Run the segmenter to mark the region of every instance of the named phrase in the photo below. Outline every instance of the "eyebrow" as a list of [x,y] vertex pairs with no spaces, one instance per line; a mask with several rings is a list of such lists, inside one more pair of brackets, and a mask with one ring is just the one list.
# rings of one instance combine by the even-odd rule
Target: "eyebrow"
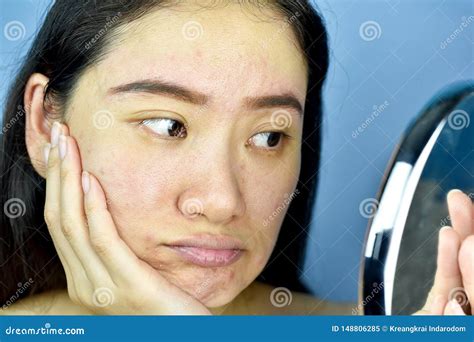
[[188,103],[204,105],[209,101],[209,97],[206,95],[179,85],[158,80],[145,80],[141,81],[137,81],[125,84],[110,88],[107,95],[115,95],[123,93],[147,93],[171,97]]
[[[110,88],[107,92],[107,96],[112,96],[127,93],[145,93],[170,97],[181,101],[197,105],[206,105],[210,100],[210,96],[178,84],[160,80],[152,79],[154,80],[142,80],[124,84]],[[303,114],[303,106],[293,93],[288,92],[283,94],[272,95],[256,97],[246,97],[243,104],[249,109],[257,110],[257,109],[286,107],[296,110],[300,116]]]
[[291,108],[297,111],[299,115],[303,115],[303,108],[299,100],[293,94],[288,93],[281,95],[274,95],[258,97],[249,97],[245,99],[246,107],[250,109],[274,108],[285,107]]

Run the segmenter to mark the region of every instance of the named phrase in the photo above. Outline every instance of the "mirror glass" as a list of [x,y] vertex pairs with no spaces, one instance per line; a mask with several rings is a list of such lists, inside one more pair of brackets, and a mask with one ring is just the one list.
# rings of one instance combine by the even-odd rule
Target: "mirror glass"
[[411,315],[422,308],[433,284],[436,267],[438,236],[439,229],[446,225],[451,225],[446,199],[447,193],[452,189],[460,189],[474,199],[474,123],[470,121],[474,107],[474,91],[472,85],[445,93],[444,97],[437,95],[435,101],[429,105],[410,127],[394,155],[388,168],[378,197],[379,203],[374,217],[370,220],[366,240],[359,295],[359,305],[363,308],[364,314],[399,315]]
[[436,260],[439,229],[446,225],[451,225],[446,200],[446,195],[451,189],[458,188],[469,194],[472,199],[474,194],[474,124],[467,125],[469,118],[467,112],[459,110],[440,123],[442,128],[425,164],[415,191],[403,232],[398,257],[394,282],[392,304],[392,314],[409,315],[422,308],[432,286],[436,269]]

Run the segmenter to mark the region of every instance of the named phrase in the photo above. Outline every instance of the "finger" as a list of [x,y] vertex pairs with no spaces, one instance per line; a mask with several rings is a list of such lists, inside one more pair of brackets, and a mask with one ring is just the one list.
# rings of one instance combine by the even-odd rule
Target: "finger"
[[473,211],[471,199],[465,194],[461,190],[454,189],[449,192],[447,196],[448,207],[452,226],[456,232],[460,235],[461,241],[471,234],[474,234],[473,223]]
[[428,310],[424,308],[422,309],[417,311],[412,314],[413,315],[431,315],[431,314],[430,310]]
[[[72,284],[71,272],[66,259],[61,251],[60,247],[58,243],[52,233],[49,227],[51,224],[47,224],[54,247],[60,260],[62,266],[65,273],[68,288],[68,292],[73,296],[75,295],[75,290]],[[43,148],[44,161],[47,168],[49,156],[51,148],[51,144],[47,143]],[[48,193],[48,187],[50,183],[46,182],[46,190]],[[48,214],[48,216],[56,216],[52,215]],[[45,217],[47,216],[45,212]],[[50,221],[49,219],[46,221]]]
[[[119,235],[114,221],[107,207],[105,194],[97,178],[93,174],[83,171],[83,183],[85,195],[85,210],[89,224],[89,232],[92,245],[108,270],[115,284],[129,286],[135,286],[134,279],[146,279],[153,282],[152,286],[156,290],[161,289],[163,293],[169,295],[173,294],[178,298],[179,296],[189,298],[187,294],[174,286],[156,272],[152,267],[141,261]],[[127,265],[127,272],[124,272],[124,265]]]
[[462,287],[462,280],[458,262],[458,253],[460,246],[460,239],[458,234],[453,229],[447,226],[440,229],[439,234],[438,246],[437,265],[433,287],[432,287],[426,306],[429,311],[435,315],[441,315],[449,299],[450,293],[453,289]]
[[67,274],[70,279],[74,279],[84,277],[85,273],[77,259],[77,258],[70,246],[62,234],[61,229],[60,186],[60,172],[59,165],[58,144],[61,127],[59,123],[54,123],[51,132],[51,142],[49,152],[45,151],[45,157],[47,153],[47,160],[46,191],[44,213],[45,219],[56,249]]
[[[459,257],[459,261],[460,269],[462,276],[463,285],[466,292],[467,298],[470,304],[471,313],[474,306],[474,234],[464,240],[460,248]],[[468,303],[462,303],[462,297],[460,305],[466,304]]]
[[444,310],[443,314],[446,315],[466,315],[459,303],[454,299],[448,302]]
[[107,270],[100,259],[94,251],[89,240],[88,225],[84,211],[83,202],[83,194],[81,182],[81,177],[82,169],[79,151],[78,147],[73,137],[61,135],[59,139],[59,148],[61,160],[60,172],[61,178],[60,190],[61,192],[61,223],[63,235],[69,243],[83,267],[90,282],[96,286],[102,286],[110,283],[111,279]]
[[[82,175],[82,179],[84,195],[84,206],[87,219],[89,223],[89,231],[91,244],[98,255],[100,257],[115,283],[125,282],[129,279],[138,278],[140,275],[136,271],[139,267],[139,260],[133,252],[119,236],[113,219],[107,208],[105,194],[97,178],[88,172],[84,171]],[[124,271],[123,266],[127,264],[127,275]]]
[[61,134],[68,136],[70,135],[69,127],[68,127],[66,123],[64,123],[60,125],[61,127]]
[[154,313],[158,307],[168,312],[175,312],[186,314],[193,312],[197,314],[210,314],[204,306],[192,310],[188,308],[184,313],[182,302],[192,302],[197,301],[194,297],[169,282],[148,264],[138,258],[135,254],[121,238],[111,215],[107,208],[105,193],[96,177],[83,170],[84,203],[87,219],[89,223],[89,231],[91,243],[94,249],[104,263],[115,285],[120,288],[132,288],[141,293],[153,293],[147,300],[150,304],[149,308],[142,307],[142,310]]
[[[55,239],[48,225],[48,230],[49,230],[52,241],[59,258],[65,274],[66,278],[67,285],[70,296],[75,297],[76,295],[75,289],[73,283],[71,272],[67,262],[67,260],[61,251],[60,247],[58,243]],[[48,164],[49,156],[51,148],[51,144],[47,143],[43,148],[43,152],[44,162],[47,169]],[[48,187],[49,183],[46,181],[46,191],[48,191]]]
[[53,238],[53,242],[55,246],[57,253],[63,267],[64,272],[66,277],[67,290],[70,297],[71,298],[77,298],[77,292],[74,283],[74,279],[66,258],[65,258],[60,249],[57,248],[56,244]]

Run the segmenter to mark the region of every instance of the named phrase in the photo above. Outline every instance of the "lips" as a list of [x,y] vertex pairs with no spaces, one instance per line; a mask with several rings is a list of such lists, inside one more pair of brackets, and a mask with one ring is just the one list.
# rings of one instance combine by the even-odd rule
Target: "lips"
[[221,235],[218,236],[205,234],[207,235],[200,235],[189,238],[178,240],[166,245],[168,247],[177,253],[185,260],[194,264],[205,267],[221,267],[230,265],[238,260],[244,252],[243,245],[240,240],[232,237]]

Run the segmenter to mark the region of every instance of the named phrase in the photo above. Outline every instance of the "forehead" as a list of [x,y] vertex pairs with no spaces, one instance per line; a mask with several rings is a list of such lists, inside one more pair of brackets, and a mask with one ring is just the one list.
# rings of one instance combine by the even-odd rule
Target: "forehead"
[[298,44],[288,20],[278,13],[268,9],[263,14],[256,10],[252,11],[248,4],[245,8],[238,4],[196,10],[190,7],[166,8],[157,10],[121,28],[113,40],[105,59],[98,64],[95,69],[96,84],[100,85],[99,92],[105,92],[109,87],[142,79],[158,78],[172,82],[184,83],[191,87],[213,95],[223,95],[232,93],[234,97],[239,94],[243,96],[250,95],[290,91],[300,99],[304,100],[307,83],[306,61],[299,48]]

